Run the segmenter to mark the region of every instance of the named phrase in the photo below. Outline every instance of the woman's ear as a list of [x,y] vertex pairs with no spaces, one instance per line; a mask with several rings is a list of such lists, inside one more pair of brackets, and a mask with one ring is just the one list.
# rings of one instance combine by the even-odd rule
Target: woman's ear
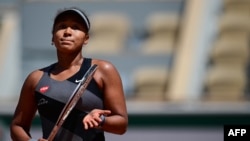
[[88,44],[89,39],[89,35],[87,33],[86,36],[84,38],[84,45]]

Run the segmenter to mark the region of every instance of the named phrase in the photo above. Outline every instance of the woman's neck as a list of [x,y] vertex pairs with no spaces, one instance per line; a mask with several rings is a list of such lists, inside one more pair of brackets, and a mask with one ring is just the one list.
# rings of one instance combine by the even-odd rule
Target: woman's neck
[[83,64],[83,59],[84,59],[82,55],[80,54],[76,55],[58,55],[58,61],[57,66],[63,69],[67,69],[73,66],[81,66],[82,62]]

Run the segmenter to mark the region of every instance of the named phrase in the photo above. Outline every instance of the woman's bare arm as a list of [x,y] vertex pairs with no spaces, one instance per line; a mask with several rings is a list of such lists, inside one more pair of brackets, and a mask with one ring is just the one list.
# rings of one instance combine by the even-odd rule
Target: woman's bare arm
[[[110,63],[105,61],[96,61],[99,67],[94,76],[95,79],[100,87],[102,88],[104,96],[104,106],[105,110],[101,111],[95,110],[95,112],[103,113],[107,113],[104,124],[102,125],[102,129],[105,131],[117,134],[123,134],[126,132],[128,121],[127,111],[125,101],[124,93],[122,85],[122,82],[119,74],[115,67]],[[86,120],[84,120],[85,124],[85,128],[87,124],[88,125]],[[100,124],[100,118],[99,120],[98,118],[99,122]]]
[[36,113],[37,108],[34,95],[35,89],[35,87],[37,83],[40,78],[42,73],[39,71],[34,71],[27,77],[22,87],[22,88],[19,99],[14,115],[12,122],[10,126],[10,131],[11,137],[13,141],[26,141],[30,139],[32,137],[31,136],[29,132],[31,125],[33,119]]

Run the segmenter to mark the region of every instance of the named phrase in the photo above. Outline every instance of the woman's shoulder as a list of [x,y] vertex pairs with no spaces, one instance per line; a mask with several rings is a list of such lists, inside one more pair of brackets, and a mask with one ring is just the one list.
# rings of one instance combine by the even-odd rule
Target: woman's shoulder
[[108,80],[112,78],[110,77],[119,77],[120,74],[119,73],[116,67],[112,62],[105,60],[97,59],[93,59],[92,64],[97,64],[98,66],[97,72],[103,79],[106,78],[108,78],[104,80]]
[[109,61],[100,59],[92,59],[92,64],[94,64],[98,65],[99,68],[105,70],[109,70],[116,69],[113,63]]
[[32,83],[36,84],[41,78],[44,72],[48,72],[50,69],[54,64],[51,64],[51,65],[38,69],[34,70],[28,74],[27,79],[26,77],[26,81],[32,82]]

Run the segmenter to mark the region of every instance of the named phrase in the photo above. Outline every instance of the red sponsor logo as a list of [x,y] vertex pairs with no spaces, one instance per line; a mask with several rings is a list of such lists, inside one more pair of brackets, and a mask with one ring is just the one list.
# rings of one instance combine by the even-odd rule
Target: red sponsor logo
[[40,92],[43,93],[45,93],[49,88],[49,86],[44,86],[40,88]]

